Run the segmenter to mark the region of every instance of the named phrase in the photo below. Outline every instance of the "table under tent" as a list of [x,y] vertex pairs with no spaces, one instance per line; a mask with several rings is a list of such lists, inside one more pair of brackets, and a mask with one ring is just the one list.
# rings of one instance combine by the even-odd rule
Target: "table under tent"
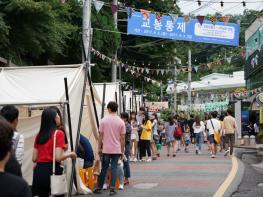
[[[23,176],[30,186],[32,183],[33,165],[32,158],[33,145],[35,137],[39,130],[42,110],[46,107],[51,106],[58,106],[63,114],[64,124],[69,143],[69,149],[76,150],[76,145],[78,141],[80,133],[89,139],[92,145],[94,153],[97,153],[98,126],[98,118],[97,120],[94,105],[101,105],[101,103],[95,89],[92,85],[90,80],[87,80],[87,76],[86,67],[80,63],[76,65],[42,66],[26,67],[6,67],[0,68],[0,107],[9,104],[16,105],[20,111],[18,128],[16,129],[25,137],[25,153],[22,168]],[[71,186],[70,191],[73,187],[70,183],[73,178],[72,173],[76,172],[75,180],[78,193],[87,193],[89,190],[80,184],[81,180],[78,175],[78,165],[71,165],[76,163],[68,158],[66,165],[68,181]],[[68,96],[65,95],[67,91]]]

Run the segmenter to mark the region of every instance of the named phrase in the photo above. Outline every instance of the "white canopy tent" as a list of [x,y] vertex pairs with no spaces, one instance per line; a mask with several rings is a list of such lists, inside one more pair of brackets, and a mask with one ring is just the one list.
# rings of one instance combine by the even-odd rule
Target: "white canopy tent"
[[[92,138],[92,144],[95,145],[98,134],[97,126],[94,117],[94,110],[92,106],[92,101],[90,91],[86,91],[86,95],[84,101],[85,106],[82,105],[83,86],[84,88],[86,70],[82,64],[76,65],[43,66],[25,67],[10,67],[0,68],[0,106],[8,104],[19,105],[20,107],[25,106],[44,107],[50,105],[62,106],[64,117],[65,128],[68,138],[70,135],[68,125],[67,110],[65,110],[65,105],[66,103],[64,78],[67,78],[68,86],[70,111],[72,128],[72,143],[69,139],[70,146],[71,144],[75,147],[79,125],[82,106],[84,110],[83,111],[82,122],[87,122],[88,124],[82,124],[81,130],[83,130],[85,135]],[[32,181],[33,164],[31,161],[34,139],[39,130],[40,122],[40,112],[31,115],[31,117],[26,116],[19,119],[18,131],[25,136],[25,155],[22,167],[23,176],[30,185]],[[67,172],[71,172],[70,168]]]
[[[108,82],[110,83],[105,83],[105,88],[104,111],[104,115],[107,114],[107,108],[106,110],[107,104],[111,101],[117,101],[118,104],[119,103],[119,99],[120,87],[118,82]],[[98,94],[99,100],[101,100],[103,102],[103,97],[104,83],[95,83],[93,84]],[[103,103],[101,103],[101,105],[97,105],[97,112],[99,119],[101,118]],[[117,97],[117,100],[116,99]]]

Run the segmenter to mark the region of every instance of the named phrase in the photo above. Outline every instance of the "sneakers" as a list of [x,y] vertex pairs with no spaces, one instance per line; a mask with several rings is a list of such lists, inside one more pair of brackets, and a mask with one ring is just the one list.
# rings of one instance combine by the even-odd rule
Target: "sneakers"
[[124,180],[124,185],[128,185],[129,184],[129,180],[127,179]]
[[145,161],[147,162],[152,162],[152,159],[150,158]]
[[214,155],[212,155],[211,158],[216,158],[216,156]]
[[123,190],[124,189],[124,185],[122,184],[119,185],[119,190]]
[[110,189],[110,194],[108,195],[113,196],[117,194],[118,193],[114,190],[116,189]]
[[200,149],[198,152],[199,156],[201,153]]
[[107,190],[108,188],[107,184],[104,184],[103,186],[103,190]]
[[136,157],[135,159],[134,157],[133,162],[137,162],[138,161]]
[[225,156],[227,156],[228,155],[230,151],[228,150],[227,150],[224,155]]
[[95,188],[97,189],[94,189],[93,193],[96,194],[101,194],[101,189]]

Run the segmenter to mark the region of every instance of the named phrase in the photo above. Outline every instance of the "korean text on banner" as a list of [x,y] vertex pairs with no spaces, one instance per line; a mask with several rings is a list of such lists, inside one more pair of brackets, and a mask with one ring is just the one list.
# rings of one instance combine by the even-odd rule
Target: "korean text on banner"
[[224,22],[217,22],[214,24],[210,23],[212,22],[205,19],[202,25],[196,19],[192,19],[189,23],[185,23],[183,18],[179,16],[176,21],[172,20],[171,16],[163,16],[161,20],[157,20],[155,14],[150,14],[150,17],[146,18],[139,12],[134,12],[132,16],[128,18],[128,34],[139,35],[153,37],[157,37],[171,39],[180,40],[209,43],[226,45],[237,46],[239,45],[239,36],[240,28],[238,24],[229,23],[224,25]]

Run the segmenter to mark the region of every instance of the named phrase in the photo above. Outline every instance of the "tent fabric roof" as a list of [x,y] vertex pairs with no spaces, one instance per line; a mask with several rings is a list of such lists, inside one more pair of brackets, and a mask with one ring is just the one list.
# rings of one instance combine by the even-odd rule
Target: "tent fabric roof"
[[[226,88],[234,88],[241,87],[245,86],[244,73],[244,71],[237,71],[239,72],[234,72],[233,75],[229,75],[216,73],[211,74],[201,78],[201,81],[195,81],[191,83],[191,89],[196,91],[207,90],[212,90]],[[187,83],[179,83],[177,86],[177,92],[180,93],[186,91],[188,87]],[[169,84],[167,88],[167,93],[172,93],[173,91],[174,86],[173,84]]]
[[65,87],[63,78],[67,77],[69,92],[71,91],[76,81],[82,73],[83,65],[79,64],[77,65],[66,65],[54,66],[42,66],[20,67],[4,67],[0,68],[0,105],[9,104],[29,104],[60,103],[64,102],[65,96]]

